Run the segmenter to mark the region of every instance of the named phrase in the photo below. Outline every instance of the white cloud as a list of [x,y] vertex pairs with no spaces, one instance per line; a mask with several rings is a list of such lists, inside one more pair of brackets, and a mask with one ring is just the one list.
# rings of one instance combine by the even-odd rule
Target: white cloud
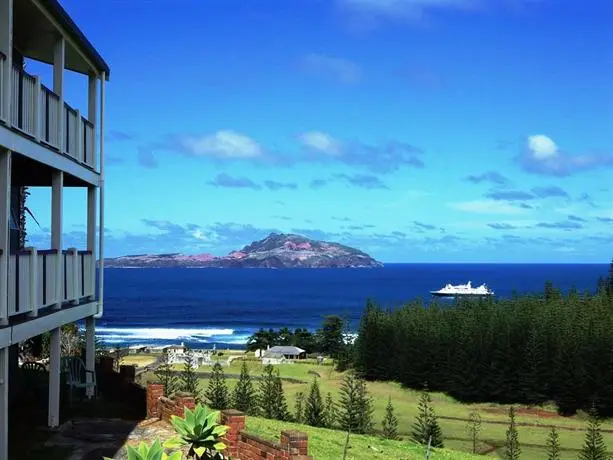
[[568,176],[583,171],[605,167],[613,167],[613,154],[608,152],[592,153],[585,153],[577,155],[571,155],[564,151],[559,149],[556,143],[549,136],[542,134],[538,134],[529,136],[524,149],[516,158],[524,170],[530,173],[561,177]]
[[247,136],[232,130],[220,130],[213,134],[201,136],[182,136],[178,141],[182,149],[187,153],[199,156],[207,156],[223,158],[246,159],[250,159],[263,156],[264,150],[256,141]]
[[537,135],[533,135],[528,137],[528,148],[532,156],[537,160],[545,160],[553,158],[558,155],[558,148],[555,142],[549,137],[545,135],[539,134]]
[[466,212],[481,214],[519,214],[525,212],[525,210],[509,203],[493,200],[475,200],[471,201],[449,203],[448,206],[454,209]]
[[336,58],[317,53],[310,53],[302,58],[302,66],[308,71],[324,76],[330,76],[344,83],[350,84],[360,82],[362,73],[361,67],[349,60],[342,58]]
[[317,131],[312,131],[310,132],[303,133],[298,136],[299,141],[305,146],[309,148],[326,154],[332,156],[338,156],[342,154],[342,143],[325,133]]

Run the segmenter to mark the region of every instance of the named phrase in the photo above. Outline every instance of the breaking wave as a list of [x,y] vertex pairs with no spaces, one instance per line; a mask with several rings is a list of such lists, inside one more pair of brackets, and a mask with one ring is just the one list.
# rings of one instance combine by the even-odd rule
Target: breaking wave
[[131,328],[105,327],[96,327],[96,334],[102,342],[110,344],[163,344],[183,342],[190,344],[224,343],[225,344],[242,345],[246,343],[248,338],[251,334],[246,331],[238,331],[228,328]]

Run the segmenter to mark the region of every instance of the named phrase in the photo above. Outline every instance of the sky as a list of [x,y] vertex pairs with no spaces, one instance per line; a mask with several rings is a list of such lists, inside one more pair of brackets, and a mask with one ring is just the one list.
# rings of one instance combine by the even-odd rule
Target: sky
[[[226,254],[272,232],[289,232],[357,247],[384,262],[498,262],[607,263],[613,256],[613,31],[613,2],[604,0],[183,0],[65,0],[61,3],[111,66],[106,102],[106,256],[168,252]],[[86,194],[78,189],[65,193],[65,245],[83,246]],[[41,247],[49,240],[50,190],[34,190],[28,205],[42,226],[29,222],[30,239]],[[66,80],[67,101],[86,112],[86,78],[71,74]],[[50,67],[33,63],[45,82]]]

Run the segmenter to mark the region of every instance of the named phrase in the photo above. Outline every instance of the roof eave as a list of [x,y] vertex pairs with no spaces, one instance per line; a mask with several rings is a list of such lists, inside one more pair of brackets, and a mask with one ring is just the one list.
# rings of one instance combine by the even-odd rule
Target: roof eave
[[94,65],[99,73],[104,72],[106,81],[110,79],[110,67],[76,24],[61,5],[58,0],[37,0],[59,24],[76,44],[80,50]]

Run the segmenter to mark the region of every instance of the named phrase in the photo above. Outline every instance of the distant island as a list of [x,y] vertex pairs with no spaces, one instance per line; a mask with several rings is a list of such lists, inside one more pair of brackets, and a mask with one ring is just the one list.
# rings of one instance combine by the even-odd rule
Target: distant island
[[384,265],[360,250],[337,243],[313,240],[296,234],[285,234],[271,233],[264,239],[251,243],[238,251],[234,251],[227,255],[219,257],[208,254],[189,255],[180,253],[131,255],[113,258],[105,258],[104,263],[107,268],[264,268],[377,268]]

